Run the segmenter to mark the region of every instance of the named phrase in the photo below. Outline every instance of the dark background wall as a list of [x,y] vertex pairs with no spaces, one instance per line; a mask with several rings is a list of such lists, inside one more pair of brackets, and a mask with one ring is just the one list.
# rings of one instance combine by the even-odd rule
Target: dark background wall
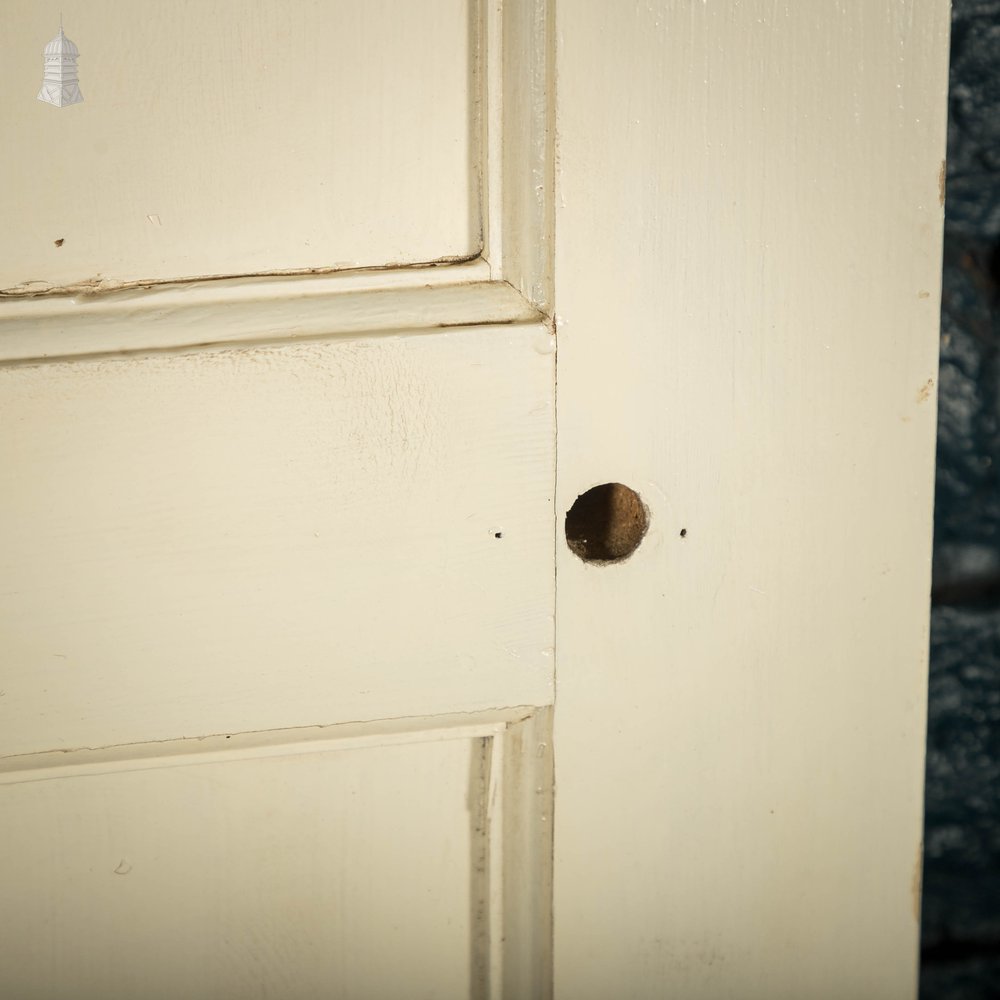
[[921,1000],[977,1000],[1000,997],[1000,318],[1000,0],[954,0],[952,37],[942,323],[926,805]]

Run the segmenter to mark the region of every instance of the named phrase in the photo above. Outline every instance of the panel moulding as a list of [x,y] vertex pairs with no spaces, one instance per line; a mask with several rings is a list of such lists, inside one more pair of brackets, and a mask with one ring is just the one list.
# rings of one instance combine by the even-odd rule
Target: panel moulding
[[476,929],[472,939],[475,995],[492,1000],[549,1000],[552,990],[551,955],[552,775],[551,708],[517,707],[490,711],[211,736],[147,743],[53,751],[0,758],[0,786],[30,782],[77,779],[95,775],[212,764],[442,741],[467,741],[472,746],[468,808],[473,832],[472,881]]
[[430,329],[443,326],[476,326],[549,320],[552,301],[552,238],[554,205],[552,5],[549,0],[474,0],[477,63],[469,80],[478,93],[478,120],[473,123],[482,153],[479,181],[483,236],[482,252],[473,258],[436,260],[416,265],[272,272],[168,281],[111,283],[96,279],[61,287],[22,285],[0,291],[0,364],[268,341]]
[[241,278],[201,285],[179,285],[107,296],[21,301],[9,312],[0,304],[0,364],[18,364],[147,353],[386,334],[431,332],[445,328],[537,323],[543,315],[506,282],[490,281],[480,260],[418,284],[408,281],[409,272],[383,272],[383,281],[365,280],[356,274],[317,279],[268,279],[250,283]]

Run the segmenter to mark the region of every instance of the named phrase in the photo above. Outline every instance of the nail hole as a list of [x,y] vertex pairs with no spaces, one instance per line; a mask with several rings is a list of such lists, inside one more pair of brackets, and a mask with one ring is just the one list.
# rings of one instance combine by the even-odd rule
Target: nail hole
[[501,531],[498,531],[494,533],[494,537],[497,539],[502,539],[503,535]]
[[680,532],[680,537],[682,538],[686,538],[687,534],[687,530],[686,528],[682,528]]
[[603,563],[617,562],[628,558],[636,549],[647,531],[649,520],[648,511],[637,492],[619,483],[607,483],[592,488],[578,497],[566,515],[565,522],[566,540],[571,550],[584,561]]
[[54,245],[57,247],[61,247],[64,243],[64,238],[62,238],[54,240]]

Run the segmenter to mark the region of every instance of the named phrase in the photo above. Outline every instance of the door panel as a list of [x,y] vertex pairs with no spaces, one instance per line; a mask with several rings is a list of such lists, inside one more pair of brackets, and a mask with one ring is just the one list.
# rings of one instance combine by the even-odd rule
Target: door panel
[[[0,215],[5,229],[0,251],[0,288],[92,287],[214,275],[411,263],[476,255],[482,246],[478,4],[465,0],[292,0],[236,0],[159,4],[149,0],[100,0],[77,7],[23,0],[6,0],[0,51],[0,127],[9,151],[0,161]],[[83,103],[61,108],[35,100],[43,75],[42,49],[59,31],[61,12],[66,36],[80,49],[77,66]]]
[[4,638],[4,697],[0,699],[0,749],[9,754],[527,704],[545,705],[553,698],[553,356],[545,327],[526,325],[131,359],[99,360],[0,368],[0,464],[4,513],[0,521],[0,633]]
[[0,983],[4,996],[20,998],[241,998],[246,996],[363,998],[544,996],[548,987],[552,784],[550,710],[525,709],[192,739],[5,759],[0,763],[0,878],[6,902],[0,917]]
[[198,760],[154,769],[77,775],[4,786],[0,825],[0,881],[5,889],[0,924],[3,995],[13,998],[119,1000],[132,997],[242,1000],[251,995],[289,998],[468,997],[476,923],[486,912],[486,882],[474,872],[485,843],[479,828],[483,741],[466,739],[211,762]]

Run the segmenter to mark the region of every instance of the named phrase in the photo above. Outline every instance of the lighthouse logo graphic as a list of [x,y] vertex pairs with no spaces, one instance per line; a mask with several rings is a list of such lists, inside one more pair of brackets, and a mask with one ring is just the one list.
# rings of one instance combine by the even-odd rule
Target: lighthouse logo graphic
[[83,102],[78,80],[77,62],[79,51],[76,45],[66,37],[61,22],[59,32],[44,48],[44,79],[38,95],[38,100],[60,107]]

